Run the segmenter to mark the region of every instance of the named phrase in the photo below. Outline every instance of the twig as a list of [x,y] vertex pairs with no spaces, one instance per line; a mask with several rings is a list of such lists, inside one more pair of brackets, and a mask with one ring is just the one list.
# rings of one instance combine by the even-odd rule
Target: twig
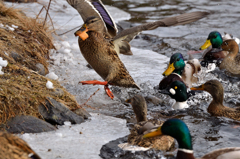
[[37,20],[39,16],[43,10],[43,9],[47,10],[46,9],[44,5],[36,17]]
[[78,26],[70,30],[60,34],[56,34],[59,36],[61,36],[69,32],[71,32],[71,31],[76,29],[80,27],[81,26]]
[[94,108],[89,105],[87,105],[87,101],[88,103],[89,101],[100,89],[99,87],[98,90],[95,91],[88,99],[84,104],[77,106],[80,108],[85,105],[91,108],[92,109],[96,109]]
[[45,18],[43,25],[43,28],[45,26],[45,22],[46,22],[49,9],[50,8],[51,0],[49,0],[49,2],[46,15]]

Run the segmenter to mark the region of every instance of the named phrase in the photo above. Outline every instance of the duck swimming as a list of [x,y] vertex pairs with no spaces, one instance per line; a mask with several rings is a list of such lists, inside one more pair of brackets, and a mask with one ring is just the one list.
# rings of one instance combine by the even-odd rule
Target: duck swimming
[[3,159],[40,159],[40,157],[31,149],[27,143],[18,137],[8,133],[4,132],[0,132],[0,158]]
[[228,39],[232,37],[228,34],[225,34],[225,36],[222,36],[218,31],[214,31],[209,34],[207,39],[205,43],[200,47],[200,50],[204,50],[208,48],[208,49],[203,55],[203,61],[201,63],[203,67],[207,66],[209,62],[210,63],[214,63],[215,60],[218,66],[227,55],[230,52],[221,46],[225,43],[222,43],[226,40],[230,40]]
[[75,35],[80,37],[78,41],[81,52],[86,60],[97,73],[103,78],[104,82],[98,81],[82,81],[79,83],[86,84],[91,84],[95,85],[97,84],[104,85],[106,92],[111,99],[115,98],[113,94],[108,87],[109,84],[112,85],[124,87],[130,87],[140,89],[128,72],[124,65],[118,56],[118,53],[125,51],[126,52],[130,52],[130,46],[128,42],[132,40],[138,33],[144,30],[151,30],[161,26],[164,27],[175,25],[186,24],[195,21],[204,17],[209,13],[205,12],[196,12],[188,13],[173,17],[163,19],[155,22],[151,22],[124,30],[117,34],[117,29],[115,23],[109,14],[100,0],[67,0],[67,2],[79,12],[82,17],[84,21],[83,25],[79,30],[75,32]]
[[143,136],[145,133],[156,130],[157,127],[161,126],[163,122],[154,120],[148,121],[147,118],[147,104],[144,97],[140,95],[135,95],[135,96],[125,101],[131,104],[137,119],[137,124],[135,124],[133,129],[130,131],[130,135],[128,137],[128,144],[125,143],[118,146],[125,149],[123,150],[130,150],[130,149],[132,145],[137,145],[141,147],[138,147],[135,146],[135,150],[140,149],[138,150],[147,150],[151,147],[158,150],[169,150],[174,144],[174,139],[170,137],[165,136],[152,138],[144,139]]
[[211,94],[211,95],[213,99],[207,109],[208,113],[209,113],[213,116],[220,116],[230,118],[236,120],[240,120],[240,108],[230,108],[223,105],[224,94],[224,90],[222,84],[217,80],[210,80],[203,84],[198,87],[192,87],[191,90],[201,90],[206,91]]
[[[179,159],[195,159],[194,155],[192,154],[194,153],[192,145],[192,140],[190,132],[187,126],[182,120],[178,119],[168,119],[168,120],[164,122],[162,126],[160,127],[155,131],[144,135],[144,138],[148,138],[157,136],[166,135],[170,136],[176,139],[178,143],[179,146],[176,158]],[[231,147],[229,148],[225,148],[216,150],[204,155],[201,159],[235,159],[239,158],[240,154],[240,147]]]
[[190,106],[187,103],[187,99],[193,95],[196,94],[192,91],[188,91],[186,85],[182,82],[177,80],[173,82],[170,85],[170,86],[163,90],[160,90],[159,93],[166,94],[170,96],[172,98],[176,100],[176,103],[171,107],[174,109],[182,109],[187,108]]
[[159,90],[166,89],[172,82],[177,80],[185,83],[188,88],[190,88],[192,87],[192,83],[196,83],[198,80],[198,78],[194,76],[193,75],[198,73],[201,69],[201,66],[198,60],[196,59],[192,59],[185,62],[181,53],[176,53],[171,56],[168,68],[167,69],[163,74],[163,76],[166,76],[160,81],[159,86]]

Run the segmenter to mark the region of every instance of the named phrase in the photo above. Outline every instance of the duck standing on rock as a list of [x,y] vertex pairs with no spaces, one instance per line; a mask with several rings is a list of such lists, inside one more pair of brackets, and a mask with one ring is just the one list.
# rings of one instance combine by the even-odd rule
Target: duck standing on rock
[[83,25],[74,35],[79,36],[79,46],[82,53],[84,57],[91,66],[104,80],[104,82],[98,81],[82,81],[79,83],[86,84],[92,84],[94,85],[99,84],[105,86],[105,90],[109,97],[114,98],[113,94],[108,87],[109,84],[119,86],[126,87],[130,87],[139,89],[139,87],[134,81],[130,75],[122,62],[118,56],[118,53],[130,52],[130,46],[128,42],[130,41],[140,32],[144,30],[150,30],[154,29],[158,27],[165,27],[175,25],[186,24],[195,21],[204,17],[209,13],[205,12],[196,12],[188,13],[173,17],[167,18],[154,22],[148,23],[134,27],[124,30],[117,34],[117,29],[115,23],[109,14],[100,0],[67,0],[67,2],[79,12],[82,17],[84,21]]
[[[187,126],[182,120],[178,119],[168,119],[168,120],[164,122],[162,126],[160,127],[154,132],[149,133],[144,135],[144,138],[148,138],[158,136],[167,135],[172,137],[176,139],[178,143],[179,146],[176,158],[179,159],[195,159],[194,155],[193,154],[194,152],[192,146],[192,140],[190,132]],[[204,155],[201,159],[239,159],[240,153],[240,147],[228,147],[230,148],[225,148],[216,150]]]
[[[125,101],[131,104],[137,119],[137,124],[135,124],[128,137],[128,143],[121,144],[118,146],[122,148],[125,150],[130,150],[131,146],[135,144],[135,150],[139,149],[140,150],[147,150],[151,147],[157,150],[164,150],[166,151],[170,149],[174,144],[174,139],[170,137],[165,136],[148,139],[144,139],[143,136],[145,133],[156,130],[157,127],[161,126],[163,122],[155,120],[156,121],[148,121],[147,118],[147,105],[144,97],[140,95],[135,95],[134,97],[127,100]],[[136,147],[136,145],[140,146],[141,147]]]
[[168,68],[166,70],[163,74],[163,76],[166,76],[160,81],[159,86],[159,90],[166,89],[172,82],[177,80],[185,83],[188,88],[190,88],[192,87],[192,83],[196,83],[198,80],[198,78],[193,76],[193,75],[198,73],[201,69],[201,66],[198,60],[197,59],[193,59],[189,60],[185,63],[183,57],[181,53],[176,53],[171,56]]
[[41,159],[29,146],[26,142],[16,136],[13,135],[5,132],[0,132],[0,159]]
[[201,90],[206,91],[211,94],[211,95],[213,99],[209,106],[208,106],[207,110],[211,115],[216,116],[220,116],[230,118],[236,120],[240,120],[240,108],[230,108],[223,105],[224,94],[224,90],[222,84],[217,80],[212,80],[208,81],[204,84],[201,85],[197,87],[192,87],[191,90]]
[[193,95],[195,94],[194,91],[187,90],[187,89],[186,85],[182,82],[178,80],[177,80],[173,82],[172,82],[169,87],[168,87],[165,89],[159,91],[159,93],[165,94],[170,96],[172,98],[176,100],[176,103],[171,107],[174,109],[182,109],[187,108],[190,106],[187,103],[187,99]]

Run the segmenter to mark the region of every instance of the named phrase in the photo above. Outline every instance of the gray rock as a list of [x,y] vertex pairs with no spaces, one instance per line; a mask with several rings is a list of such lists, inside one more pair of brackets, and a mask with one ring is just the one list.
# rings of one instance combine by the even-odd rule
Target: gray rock
[[40,63],[38,63],[37,62],[36,67],[34,71],[38,72],[39,74],[44,76],[49,73],[48,69],[44,67],[44,65]]
[[11,57],[17,62],[21,62],[23,59],[23,57],[17,53],[12,51],[11,53]]
[[39,111],[45,120],[52,124],[54,124],[63,125],[65,121],[69,121],[73,124],[79,124],[83,122],[85,122],[84,121],[83,117],[79,116],[71,111],[63,104],[49,97],[48,96],[48,100],[46,100],[45,105],[45,107],[42,103],[38,108]]
[[87,119],[92,116],[85,110],[83,109],[78,109],[73,112],[80,116],[84,118],[85,119]]
[[17,116],[8,120],[4,129],[10,133],[23,133],[21,132],[28,133],[37,133],[51,131],[56,130],[56,128],[52,125],[42,120],[32,116],[27,116],[21,115],[23,116]]

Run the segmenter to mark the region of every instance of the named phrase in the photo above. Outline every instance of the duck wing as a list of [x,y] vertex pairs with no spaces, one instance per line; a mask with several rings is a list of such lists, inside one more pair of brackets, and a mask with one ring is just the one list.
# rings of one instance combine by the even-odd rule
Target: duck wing
[[68,3],[74,8],[78,11],[84,21],[89,17],[94,16],[98,17],[103,20],[101,21],[103,22],[102,25],[104,25],[106,29],[106,33],[109,34],[110,37],[114,37],[117,33],[118,32],[117,27],[114,21],[109,13],[103,4],[101,0],[67,0]]
[[157,28],[158,27],[165,27],[179,25],[187,24],[193,22],[205,17],[210,13],[201,11],[197,11],[195,12],[187,13],[176,16],[163,19],[158,21],[146,23],[141,25],[126,29],[121,32],[116,36],[115,36],[113,40],[120,38],[125,37],[124,40],[130,41],[140,32],[146,30],[152,30]]

